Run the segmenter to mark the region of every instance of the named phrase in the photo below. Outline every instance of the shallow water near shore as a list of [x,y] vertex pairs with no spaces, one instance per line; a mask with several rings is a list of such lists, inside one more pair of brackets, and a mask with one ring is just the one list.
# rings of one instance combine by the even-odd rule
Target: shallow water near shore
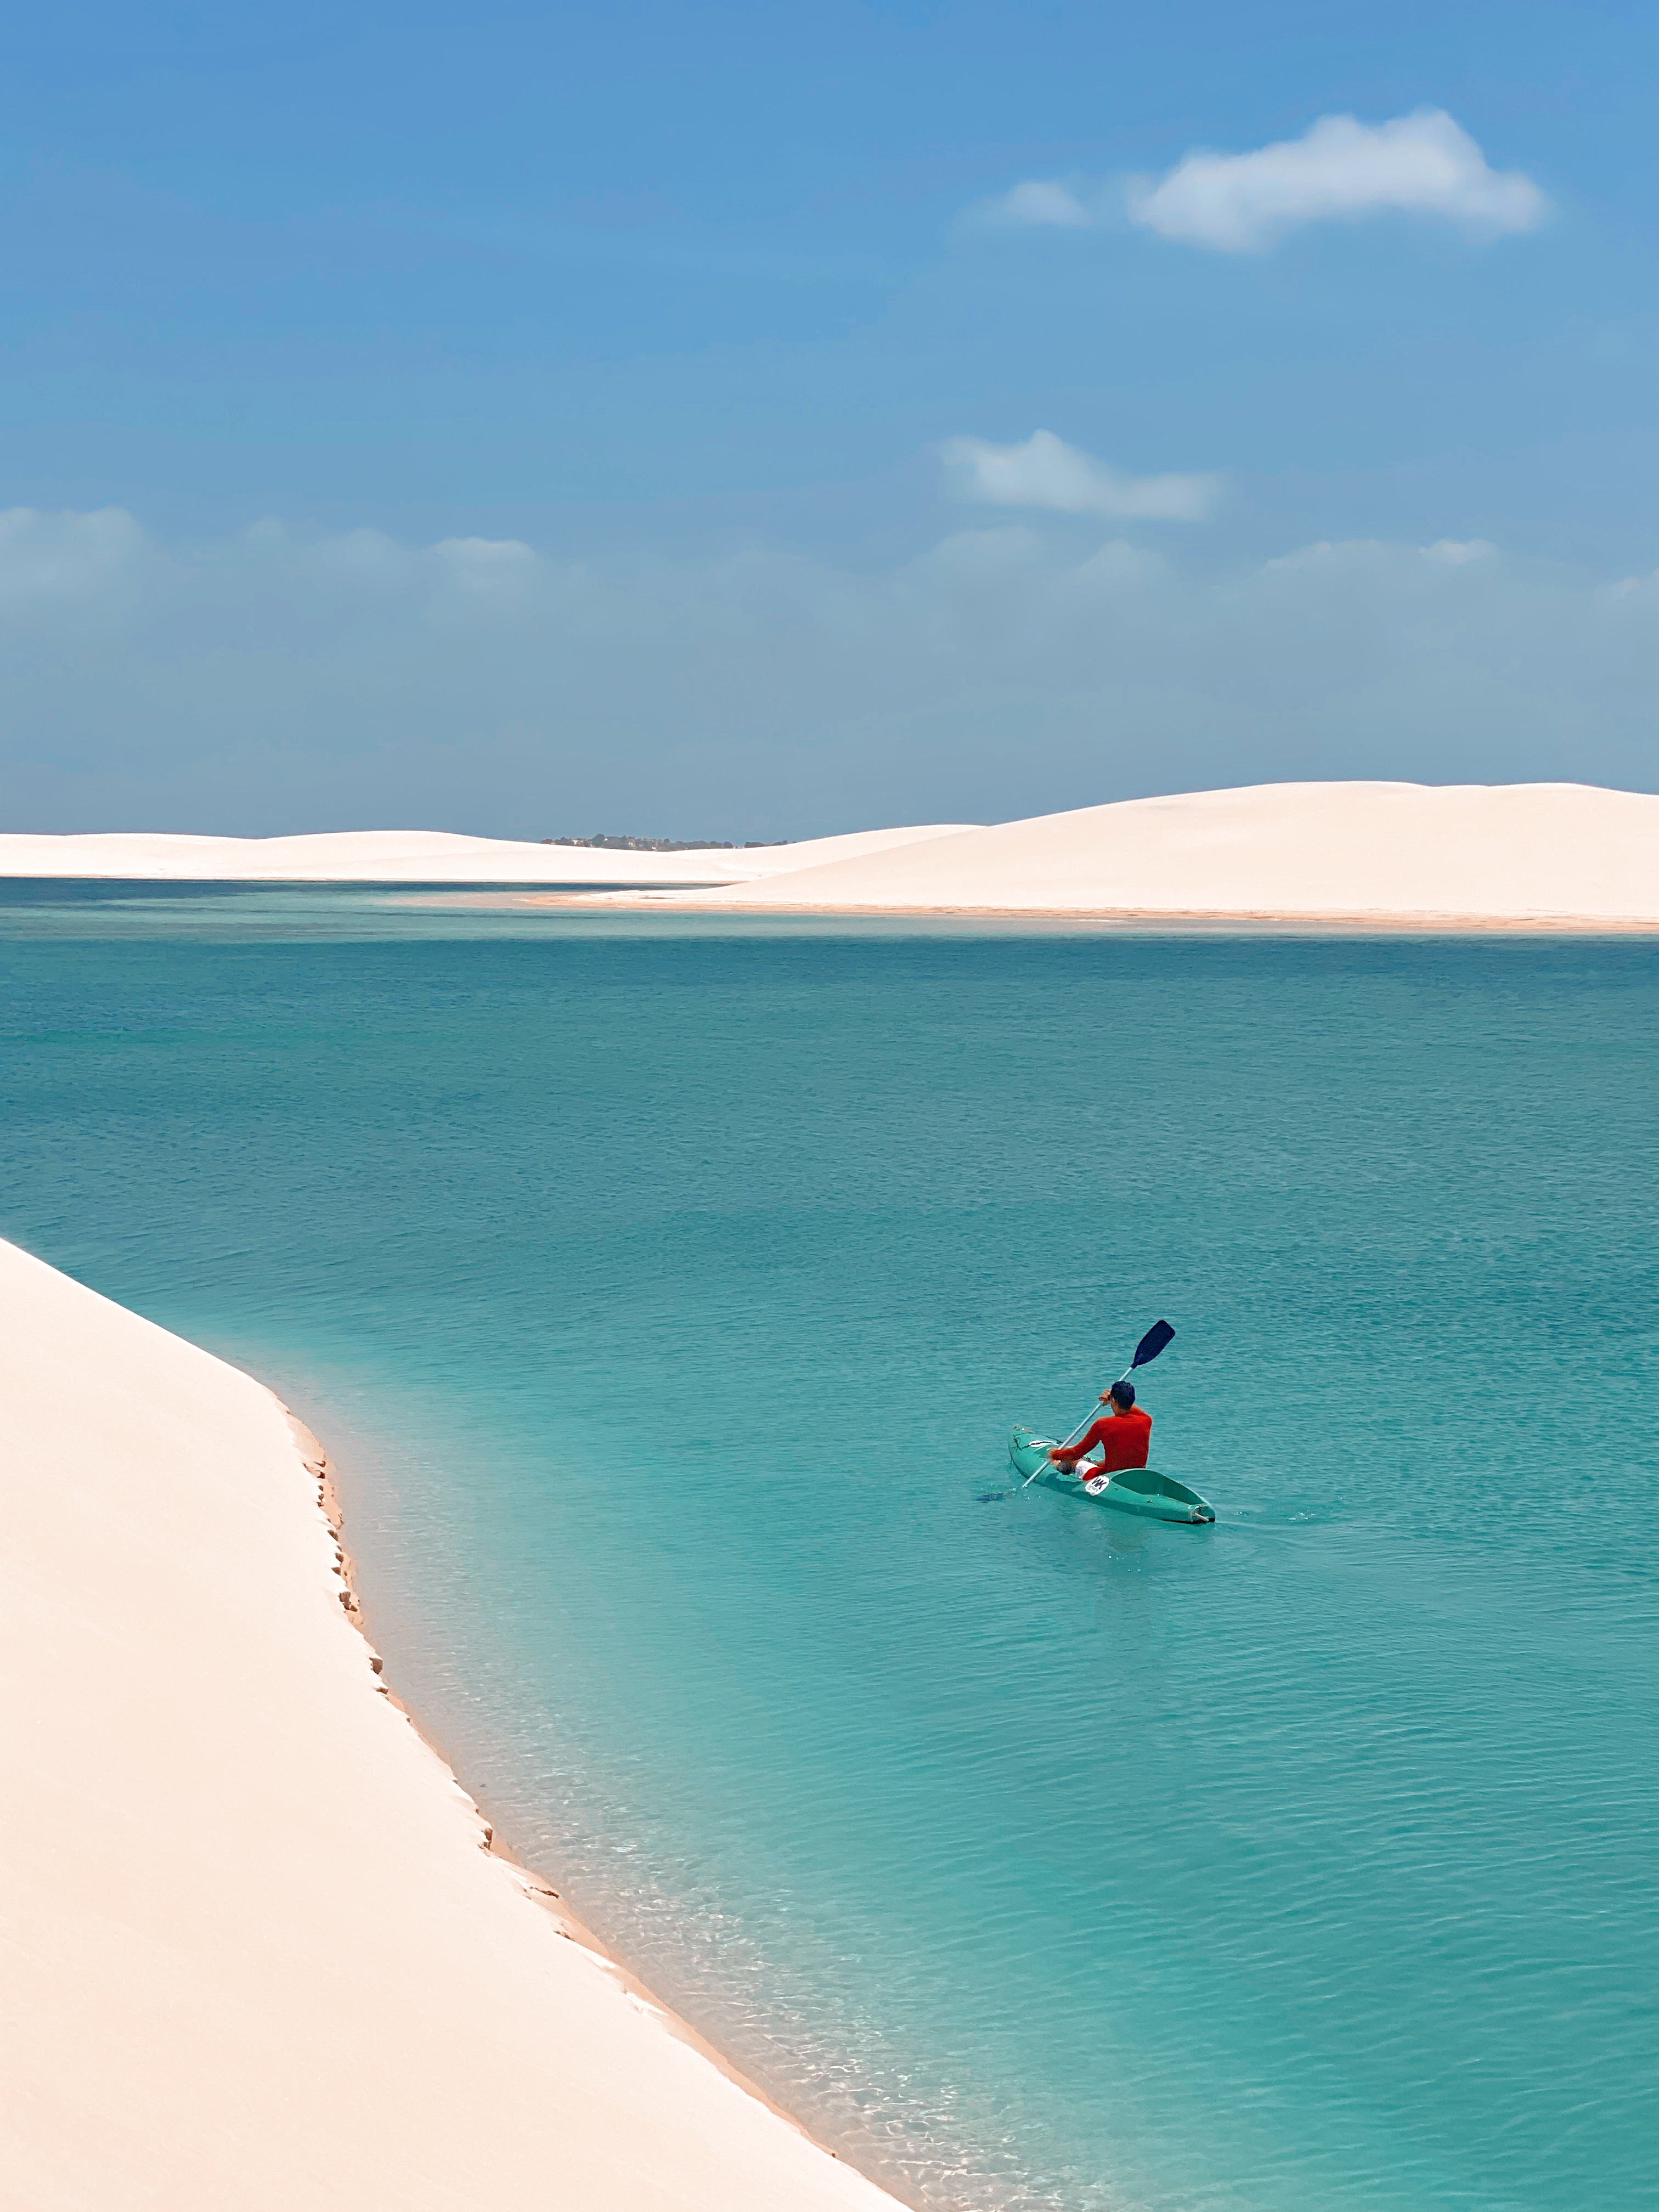
[[[364,890],[0,884],[5,1235],[278,1387],[343,1458],[349,1540],[388,1674],[514,1844],[673,2004],[822,2136],[916,2204],[975,2208],[1570,2212],[1650,2203],[1659,1978],[1655,1370],[1659,1368],[1659,946],[1638,940],[1300,939],[416,909]],[[1153,1526],[1012,1481],[1009,1423],[1070,1427],[1160,1313],[1179,1334],[1144,1382],[1158,1463],[1214,1502],[1213,1529]]]

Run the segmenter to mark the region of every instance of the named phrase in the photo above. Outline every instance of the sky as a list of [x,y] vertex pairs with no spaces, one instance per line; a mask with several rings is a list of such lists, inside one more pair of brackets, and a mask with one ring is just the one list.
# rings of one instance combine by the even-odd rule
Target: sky
[[1659,786],[1659,319],[1651,274],[1659,239],[1659,15],[1632,5],[1072,4],[505,5],[68,5],[10,20],[0,133],[0,829],[280,832],[417,825],[508,836],[798,836],[894,822],[997,820],[1152,793],[1316,776]]

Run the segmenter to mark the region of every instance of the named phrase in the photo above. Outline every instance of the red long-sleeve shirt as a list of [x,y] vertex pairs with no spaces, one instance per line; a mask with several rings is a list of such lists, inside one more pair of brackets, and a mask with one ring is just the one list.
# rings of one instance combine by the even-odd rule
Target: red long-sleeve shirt
[[1067,1449],[1066,1458],[1083,1457],[1097,1445],[1103,1449],[1098,1471],[1111,1473],[1147,1466],[1152,1418],[1138,1406],[1125,1412],[1109,1413],[1097,1420],[1080,1441]]

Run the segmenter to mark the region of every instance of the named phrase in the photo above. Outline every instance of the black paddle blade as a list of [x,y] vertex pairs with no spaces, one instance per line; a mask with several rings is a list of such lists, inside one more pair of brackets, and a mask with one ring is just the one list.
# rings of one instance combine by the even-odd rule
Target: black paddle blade
[[1167,1320],[1160,1319],[1147,1331],[1137,1347],[1132,1364],[1132,1371],[1158,1357],[1172,1340],[1176,1332]]

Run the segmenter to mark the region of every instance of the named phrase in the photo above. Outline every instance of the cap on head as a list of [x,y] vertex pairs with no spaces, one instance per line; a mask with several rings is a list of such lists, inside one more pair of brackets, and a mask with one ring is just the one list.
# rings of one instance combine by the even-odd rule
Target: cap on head
[[1136,1394],[1133,1384],[1126,1379],[1114,1384],[1109,1394],[1114,1402],[1126,1410],[1133,1408],[1136,1401]]

